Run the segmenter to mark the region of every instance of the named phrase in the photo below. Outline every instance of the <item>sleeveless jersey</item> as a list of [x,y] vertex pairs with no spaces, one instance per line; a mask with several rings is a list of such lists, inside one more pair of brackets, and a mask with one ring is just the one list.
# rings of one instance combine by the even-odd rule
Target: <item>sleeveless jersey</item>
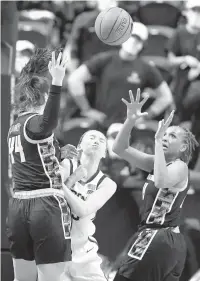
[[61,189],[62,187],[62,180],[60,171],[59,167],[60,155],[60,149],[58,143],[55,138],[53,134],[49,137],[45,139],[39,140],[33,140],[29,138],[26,132],[26,125],[29,119],[39,114],[28,113],[18,117],[10,128],[9,130],[8,137],[9,154],[12,167],[12,174],[14,185],[14,191],[29,191],[33,190],[50,188]]
[[[80,218],[76,217],[76,215],[72,215],[73,219],[71,232],[71,236],[72,248],[73,256],[77,256],[77,253],[81,251],[85,247],[87,247],[88,240],[93,241],[91,242],[97,243],[95,238],[91,236],[93,236],[96,230],[95,226],[93,222],[94,219],[96,214],[92,214],[86,217]],[[73,188],[72,191],[79,197],[83,199],[81,200],[87,200],[87,199],[91,194],[97,190],[100,184],[106,177],[100,170],[98,170],[91,179],[90,179],[85,183],[81,182],[77,182]],[[71,161],[72,168],[71,171],[72,173],[77,167],[78,166],[77,161]]]
[[145,225],[149,228],[156,228],[175,227],[180,225],[181,221],[181,211],[184,200],[186,197],[189,188],[188,179],[182,191],[178,191],[172,188],[160,189],[156,188],[154,182],[154,175],[149,174],[143,188],[142,196],[143,202],[140,214],[141,216],[141,222],[140,227]]

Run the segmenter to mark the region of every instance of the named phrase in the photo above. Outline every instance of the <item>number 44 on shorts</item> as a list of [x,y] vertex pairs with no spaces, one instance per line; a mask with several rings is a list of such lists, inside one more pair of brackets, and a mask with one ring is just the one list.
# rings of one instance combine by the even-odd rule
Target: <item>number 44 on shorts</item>
[[14,164],[15,162],[14,155],[17,153],[19,153],[20,157],[20,161],[22,162],[26,162],[25,157],[23,149],[21,142],[21,138],[20,135],[19,135],[9,138],[9,154],[11,159],[11,163]]

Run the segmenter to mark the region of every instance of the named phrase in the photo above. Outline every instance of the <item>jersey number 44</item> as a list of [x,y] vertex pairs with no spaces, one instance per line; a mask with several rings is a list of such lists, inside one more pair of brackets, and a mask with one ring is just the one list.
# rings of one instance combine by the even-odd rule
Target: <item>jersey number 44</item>
[[26,162],[25,157],[23,149],[21,142],[21,138],[20,135],[16,135],[18,136],[14,136],[10,138],[9,139],[8,146],[9,144],[9,153],[12,165],[13,164],[15,163],[14,157],[14,153],[19,153],[21,163],[22,162]]

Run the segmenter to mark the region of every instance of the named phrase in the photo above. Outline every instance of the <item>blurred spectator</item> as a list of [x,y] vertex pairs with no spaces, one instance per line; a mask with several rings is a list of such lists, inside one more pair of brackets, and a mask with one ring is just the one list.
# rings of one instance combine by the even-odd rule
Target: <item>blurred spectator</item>
[[16,53],[15,66],[16,76],[18,77],[22,69],[29,60],[32,55],[33,55],[34,51],[34,45],[30,42],[26,40],[18,40],[16,43]]
[[165,26],[173,28],[176,28],[178,23],[181,16],[181,12],[179,8],[180,7],[175,6],[173,3],[178,1],[142,1],[142,2],[136,14],[136,16],[138,20],[146,25],[154,25]]
[[192,187],[196,192],[200,192],[200,147],[199,147],[197,152],[196,155],[197,153],[197,158],[194,169],[192,170],[190,170],[190,182]]
[[114,0],[97,0],[96,3],[97,5],[95,10],[90,11],[81,13],[75,20],[72,27],[71,35],[67,43],[65,48],[65,52],[69,53],[70,63],[70,67],[67,68],[70,72],[74,70],[81,64],[86,60],[91,59],[92,55],[112,49],[117,47],[107,45],[100,41],[96,35],[94,26],[96,18],[100,12],[109,7],[113,6],[117,6],[117,2]]
[[174,90],[177,107],[179,111],[179,116],[181,121],[190,120],[195,111],[199,111],[200,101],[200,1],[188,1],[186,5],[187,10],[185,12],[187,19],[187,24],[178,28],[168,45],[168,56],[171,63],[175,66],[179,67],[175,80]]
[[[147,118],[151,119],[159,116],[172,104],[173,100],[171,92],[167,84],[163,79],[159,71],[152,65],[146,62],[140,57],[140,53],[142,50],[148,37],[148,30],[142,23],[135,23],[131,37],[124,43],[122,45],[120,51],[112,51],[101,53],[92,57],[91,59],[85,62],[75,71],[71,74],[68,80],[68,84],[69,90],[72,96],[81,110],[82,115],[95,120],[101,123],[104,122],[105,130],[113,123],[124,121],[125,111],[121,102],[121,98],[127,98],[129,89],[135,94],[138,87],[143,92],[145,88],[150,88],[154,89],[156,96],[155,100],[149,99],[149,103],[147,103],[148,110],[148,114]],[[85,94],[85,83],[91,80],[95,76],[97,80],[97,88],[94,105],[94,110],[90,105]]]
[[146,0],[141,0],[140,3],[140,5],[144,5],[150,2],[166,3],[170,3],[172,5],[181,9],[182,9],[182,8],[184,4],[184,0],[177,1],[177,0],[176,1],[166,0],[155,0],[149,1],[151,0],[145,1]]
[[[173,89],[174,97],[177,109],[177,115],[179,122],[186,121],[192,121],[192,126],[191,130],[198,140],[200,139],[200,128],[199,124],[200,120],[200,1],[192,0],[186,2],[186,9],[184,13],[187,19],[187,24],[178,28],[172,38],[169,42],[168,47],[168,56],[170,61],[173,65],[177,67],[177,71],[175,75],[172,87]],[[198,156],[198,152],[193,155]],[[193,163],[196,161],[194,156]]]
[[131,16],[134,21],[136,18],[136,16],[135,16],[138,9],[140,5],[140,2],[142,1],[127,1],[123,0],[121,1],[119,0],[118,2],[118,6],[121,8],[126,10]]

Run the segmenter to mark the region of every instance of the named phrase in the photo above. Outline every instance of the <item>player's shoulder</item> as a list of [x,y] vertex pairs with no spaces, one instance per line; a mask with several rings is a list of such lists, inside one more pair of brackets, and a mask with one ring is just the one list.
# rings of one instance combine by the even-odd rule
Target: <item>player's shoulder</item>
[[101,171],[103,179],[103,180],[100,185],[101,187],[101,185],[104,186],[102,185],[106,186],[104,185],[108,186],[108,184],[111,188],[112,187],[116,189],[117,187],[116,183],[107,175],[102,172]]
[[32,117],[33,114],[30,114],[29,113],[25,114],[16,116],[15,120],[14,120],[9,129],[9,133],[15,133],[20,131],[20,130],[26,122],[28,118]]
[[185,177],[189,176],[188,175],[188,165],[183,161],[179,159],[178,159],[175,161],[170,165],[168,166],[172,169],[175,170],[179,173],[183,173],[181,174]]

